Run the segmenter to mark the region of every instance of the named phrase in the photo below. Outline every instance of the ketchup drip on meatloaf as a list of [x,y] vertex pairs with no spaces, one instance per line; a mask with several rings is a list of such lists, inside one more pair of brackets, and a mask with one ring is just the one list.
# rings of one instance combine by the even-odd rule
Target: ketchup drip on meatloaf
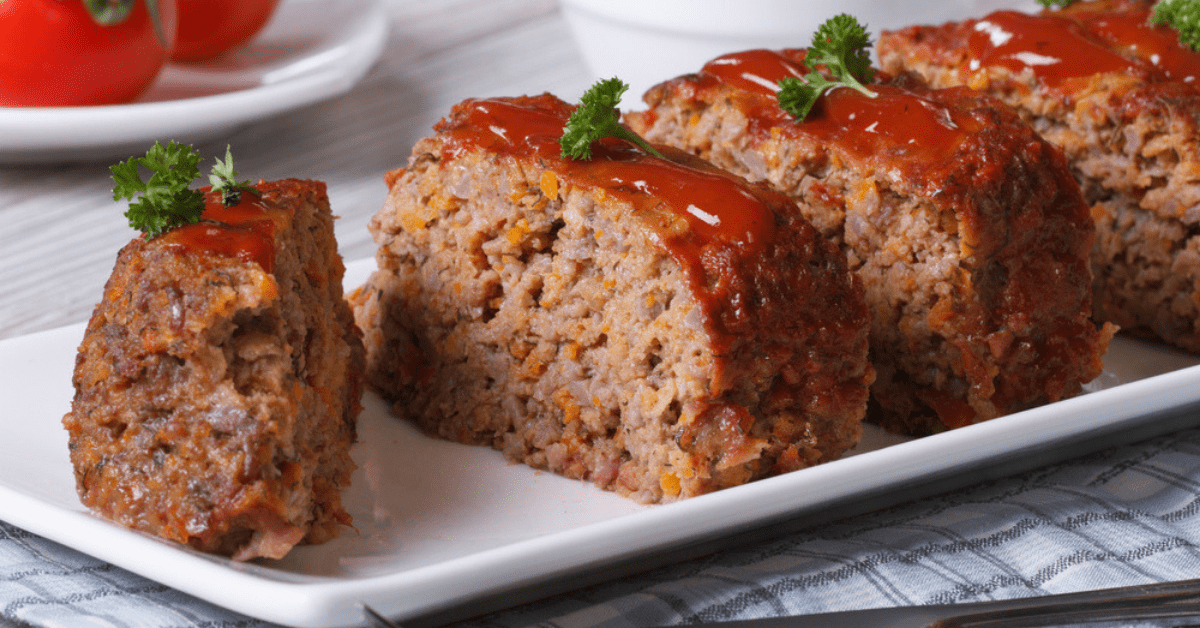
[[203,251],[248,262],[255,262],[269,273],[275,270],[275,237],[276,225],[255,194],[242,194],[239,203],[227,207],[222,201],[221,193],[205,189],[205,209],[199,222],[179,227],[161,236],[165,244],[193,251]]
[[991,14],[974,24],[969,41],[969,49],[973,67],[984,65],[1007,68],[1018,73],[1028,69],[1044,83],[1055,87],[1070,79],[1089,77],[1098,73],[1123,72],[1137,72],[1139,64],[1126,59],[1098,40],[1078,21],[1055,15],[1030,15],[1014,11],[999,11]]
[[1164,25],[1155,26],[1149,23],[1151,10],[1144,9],[1120,13],[1108,13],[1098,10],[1087,13],[1080,13],[1076,17],[1094,34],[1112,45],[1114,49],[1129,56],[1137,58],[1153,66],[1165,80],[1192,82],[1200,78],[1200,55],[1179,43],[1179,34],[1173,29]]
[[1149,25],[1150,8],[1128,8],[1121,10],[1110,3],[1091,3],[1078,10],[1051,14],[1030,15],[1012,11],[999,11],[973,23],[968,47],[973,70],[981,66],[1004,67],[1018,73],[1028,69],[1048,86],[1072,86],[1072,79],[1085,80],[1102,73],[1123,72],[1154,80],[1193,81],[1200,73],[1200,55],[1179,44],[1177,33],[1169,27]]
[[873,84],[868,87],[878,95],[872,98],[852,89],[835,88],[822,95],[806,120],[797,121],[777,105],[778,81],[788,77],[798,78],[809,72],[802,62],[806,51],[800,49],[779,51],[757,49],[725,55],[708,62],[694,79],[696,90],[705,90],[721,83],[740,89],[738,105],[748,116],[754,129],[763,135],[778,130],[815,136],[847,153],[855,159],[898,168],[907,174],[926,170],[926,164],[945,161],[978,125],[968,116],[954,112],[912,90],[893,85]]
[[628,202],[652,220],[657,207],[664,207],[687,221],[688,229],[681,230],[664,223],[657,231],[662,243],[681,266],[696,274],[706,247],[732,248],[748,253],[771,243],[775,235],[775,217],[763,198],[777,193],[751,185],[685,153],[669,147],[659,147],[670,159],[658,158],[619,140],[601,140],[594,145],[591,160],[563,159],[559,142],[564,127],[575,107],[547,94],[539,96],[504,99],[469,100],[457,105],[449,118],[438,124],[437,130],[450,136],[445,150],[450,153],[467,148],[481,148],[493,153],[536,158],[557,175],[579,187],[600,191]]

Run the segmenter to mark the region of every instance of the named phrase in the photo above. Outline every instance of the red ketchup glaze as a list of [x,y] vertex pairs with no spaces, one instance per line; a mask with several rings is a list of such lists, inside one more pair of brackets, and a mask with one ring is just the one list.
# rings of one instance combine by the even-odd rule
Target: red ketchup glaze
[[774,236],[774,213],[742,180],[706,165],[693,163],[694,158],[662,148],[672,159],[662,159],[648,154],[623,141],[606,139],[594,144],[591,160],[575,160],[561,157],[559,141],[563,128],[574,108],[552,96],[543,96],[509,100],[500,99],[467,101],[456,108],[456,123],[441,122],[437,130],[447,133],[450,139],[445,148],[449,154],[473,146],[496,153],[535,158],[559,176],[577,186],[601,191],[631,203],[639,210],[652,210],[661,205],[687,221],[690,233],[669,238],[663,243],[684,267],[692,267],[706,244],[753,249],[771,242]]
[[953,113],[941,105],[917,93],[890,85],[874,84],[868,86],[877,96],[871,97],[851,88],[839,87],[824,92],[805,121],[798,121],[778,107],[776,101],[777,83],[785,77],[801,77],[809,70],[799,61],[800,51],[751,50],[718,57],[704,66],[698,77],[702,89],[705,83],[719,82],[763,96],[756,107],[744,107],[757,122],[815,136],[847,152],[857,159],[873,161],[878,164],[920,166],[947,159],[976,125],[971,118]]
[[1151,11],[1147,9],[1118,12],[1081,13],[1075,17],[1092,33],[1126,55],[1139,59],[1150,65],[1166,80],[1193,82],[1200,78],[1200,55],[1180,44],[1178,32],[1165,25],[1154,26],[1149,23]]
[[162,236],[165,244],[193,251],[199,251],[256,263],[269,273],[275,270],[275,223],[266,212],[256,194],[243,193],[238,204],[231,206],[225,206],[219,193],[205,191],[206,207],[199,222],[175,228]]
[[969,42],[972,70],[978,64],[996,67],[1005,67],[1018,73],[1028,69],[1046,85],[1057,86],[1070,79],[1089,77],[1099,73],[1144,71],[1143,64],[1125,58],[1098,39],[1079,21],[1059,15],[1033,15],[1012,11],[1000,11],[991,14],[975,23]]
[[[758,100],[758,106],[747,108],[748,102],[739,103],[756,124],[774,126],[793,121],[793,117],[777,106],[776,97],[779,81],[788,77],[800,79],[808,73],[808,68],[784,52],[764,49],[755,49],[720,56],[705,64],[697,77],[701,88],[717,83],[722,83],[749,93],[765,97]],[[802,56],[802,51],[790,51]]]

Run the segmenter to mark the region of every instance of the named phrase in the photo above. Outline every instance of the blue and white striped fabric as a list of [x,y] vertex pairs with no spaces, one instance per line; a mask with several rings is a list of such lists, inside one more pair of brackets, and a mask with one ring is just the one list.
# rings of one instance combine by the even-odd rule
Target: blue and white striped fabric
[[[459,624],[484,628],[517,628],[534,625],[558,628],[637,628],[859,608],[999,599],[1200,577],[1200,428],[1114,449],[963,490],[848,519],[783,538],[741,547],[518,607]],[[270,626],[204,603],[0,522],[0,625],[123,628]]]

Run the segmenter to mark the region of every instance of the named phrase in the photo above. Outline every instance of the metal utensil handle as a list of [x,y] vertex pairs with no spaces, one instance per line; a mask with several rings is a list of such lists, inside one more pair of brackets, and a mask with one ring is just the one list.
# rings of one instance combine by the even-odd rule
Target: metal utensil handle
[[[737,620],[725,623],[703,624],[707,628],[784,628],[793,623],[812,625],[812,620],[856,617],[865,620],[865,614],[881,617],[880,613],[902,612],[911,617],[915,611],[930,621],[937,617],[943,617],[928,628],[1031,628],[1039,626],[1064,625],[1138,620],[1200,618],[1200,579],[1182,581],[1094,590],[1083,592],[985,602],[828,613],[796,618],[778,617],[753,620]],[[402,628],[365,604],[363,610],[367,625],[376,628]]]
[[1200,617],[1200,579],[1116,588],[1015,600],[985,604],[995,608],[973,609],[934,624],[939,628],[1021,628],[1037,626],[1113,622],[1125,620],[1144,620]]
[[367,620],[367,625],[376,628],[401,628],[401,626],[393,622],[382,615],[366,604],[362,604],[365,619]]

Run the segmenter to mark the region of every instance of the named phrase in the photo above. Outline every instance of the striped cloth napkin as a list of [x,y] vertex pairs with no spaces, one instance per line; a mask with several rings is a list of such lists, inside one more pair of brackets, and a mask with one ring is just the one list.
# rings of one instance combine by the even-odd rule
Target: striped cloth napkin
[[[934,497],[847,519],[774,540],[742,546],[463,622],[459,626],[486,628],[638,628],[871,607],[991,600],[1200,577],[1200,429],[1190,429]],[[193,627],[220,628],[264,628],[271,625],[232,613],[0,522],[0,626],[139,628]]]

